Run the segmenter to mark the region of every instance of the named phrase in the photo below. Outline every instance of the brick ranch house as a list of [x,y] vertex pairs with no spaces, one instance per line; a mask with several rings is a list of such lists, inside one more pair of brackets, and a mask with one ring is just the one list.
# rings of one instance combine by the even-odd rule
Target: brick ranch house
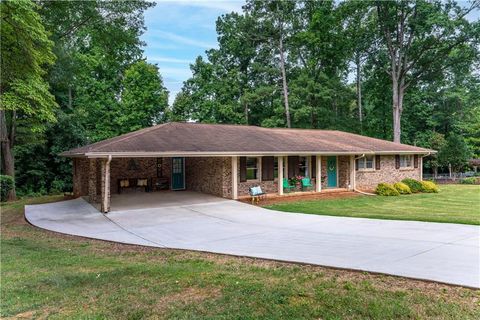
[[154,191],[159,189],[196,191],[226,198],[235,199],[248,195],[249,187],[260,186],[266,193],[284,194],[282,179],[299,175],[310,178],[316,193],[326,189],[373,190],[379,182],[396,182],[408,177],[422,179],[422,158],[436,151],[339,131],[306,129],[266,128],[242,125],[227,125],[171,122],[154,126],[64,152],[60,155],[73,158],[73,190],[75,197],[87,196],[90,203],[100,203],[101,212],[110,212],[111,193],[119,193],[128,187],[143,186],[145,191]]

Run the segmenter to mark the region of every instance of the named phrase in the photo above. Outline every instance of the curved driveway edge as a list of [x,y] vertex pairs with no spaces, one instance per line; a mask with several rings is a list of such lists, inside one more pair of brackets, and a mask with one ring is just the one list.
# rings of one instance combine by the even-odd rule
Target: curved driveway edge
[[471,287],[480,288],[480,227],[468,225],[323,216],[278,212],[235,201],[220,199],[197,204],[112,212],[105,216],[84,200],[80,198],[56,203],[25,206],[25,217],[32,225],[56,232],[130,244],[200,251],[311,264],[389,274]]

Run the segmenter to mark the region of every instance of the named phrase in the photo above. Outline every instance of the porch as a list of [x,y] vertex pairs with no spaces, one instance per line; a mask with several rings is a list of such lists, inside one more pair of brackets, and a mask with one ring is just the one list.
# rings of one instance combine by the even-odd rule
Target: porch
[[[165,206],[180,199],[185,202],[196,203],[200,193],[222,198],[239,199],[249,196],[249,188],[259,185],[267,194],[281,196],[316,193],[334,190],[352,190],[354,183],[353,156],[323,156],[319,155],[285,156],[273,156],[161,157],[163,158],[150,157],[74,159],[74,195],[84,196],[102,212],[116,211],[122,209],[136,209]],[[304,188],[299,184],[295,183],[299,178],[308,181],[309,188]],[[173,197],[174,191],[183,191],[184,195]],[[291,184],[291,189],[285,186]]]

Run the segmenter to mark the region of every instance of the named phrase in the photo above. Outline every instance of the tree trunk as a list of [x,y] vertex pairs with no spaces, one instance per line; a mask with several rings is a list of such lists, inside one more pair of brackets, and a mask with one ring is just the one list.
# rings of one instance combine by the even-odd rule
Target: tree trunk
[[392,76],[393,84],[392,88],[393,108],[393,141],[396,143],[401,143],[401,118],[403,107],[403,94],[404,96],[403,80],[398,81],[394,76]]
[[282,75],[283,89],[284,97],[285,111],[287,127],[291,129],[291,121],[289,109],[288,93],[288,89],[286,76],[285,65],[285,60],[283,46],[283,37],[281,34],[279,42],[280,60],[281,71]]
[[362,133],[363,131],[363,118],[362,101],[361,80],[361,65],[360,56],[357,52],[356,59],[356,79],[357,99],[357,106],[359,114],[360,129]]
[[72,89],[71,85],[69,85],[68,90],[68,109],[71,110],[72,108],[73,100],[72,93]]
[[246,103],[244,104],[244,108],[245,124],[248,125],[249,123],[248,107],[248,104]]
[[[7,129],[6,117],[5,110],[0,110],[0,130],[1,152],[1,162],[2,174],[10,176],[14,178],[15,173],[14,168],[14,159],[12,149],[13,143]],[[12,189],[7,196],[7,200],[15,200],[16,198],[15,184]]]

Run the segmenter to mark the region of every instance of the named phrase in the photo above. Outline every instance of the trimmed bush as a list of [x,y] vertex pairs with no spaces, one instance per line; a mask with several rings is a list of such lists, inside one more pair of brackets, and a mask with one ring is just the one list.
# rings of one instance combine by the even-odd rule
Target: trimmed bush
[[438,193],[439,191],[438,187],[434,182],[428,181],[421,181],[422,188],[422,192],[431,193]]
[[377,185],[375,192],[375,193],[382,196],[399,196],[400,194],[394,187],[393,185],[386,183],[381,183]]
[[412,193],[415,193],[422,192],[423,188],[421,182],[417,180],[409,178],[405,178],[407,179],[403,179],[401,182],[407,185],[410,189]]
[[401,194],[410,194],[412,193],[410,187],[404,183],[402,182],[398,182],[393,185],[396,190]]
[[10,190],[12,190],[14,186],[14,181],[13,177],[6,175],[0,175],[0,182],[1,200],[2,202],[7,200],[7,196]]
[[475,177],[467,177],[469,178],[465,178],[460,181],[461,184],[472,184],[472,185],[477,183],[477,178]]

